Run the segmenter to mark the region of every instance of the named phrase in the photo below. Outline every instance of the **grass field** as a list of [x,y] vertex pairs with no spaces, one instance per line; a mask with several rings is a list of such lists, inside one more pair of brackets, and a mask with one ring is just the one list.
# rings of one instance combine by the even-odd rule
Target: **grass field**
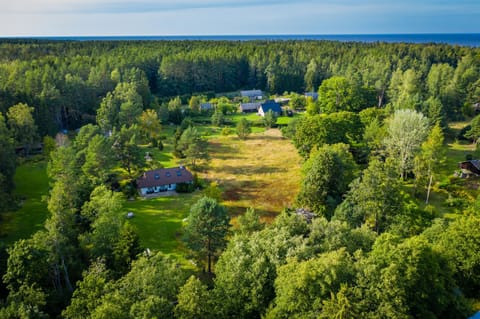
[[126,201],[124,205],[124,215],[128,212],[134,212],[134,217],[129,221],[137,228],[142,246],[147,248],[159,250],[180,260],[184,258],[185,252],[181,241],[182,221],[189,215],[190,206],[198,200],[201,196],[200,191],[192,194],[180,194],[169,196],[165,196],[149,199],[139,199],[132,201]]
[[271,219],[284,208],[292,204],[296,195],[299,191],[301,160],[294,147],[288,140],[282,138],[279,130],[272,129],[262,133],[252,134],[244,141],[232,136],[228,137],[220,137],[210,140],[210,150],[211,160],[207,168],[199,175],[210,181],[216,181],[224,191],[224,204],[233,215],[241,214],[249,207],[253,207],[267,219]]
[[46,166],[45,162],[27,162],[17,168],[15,177],[16,191],[17,196],[23,199],[21,203],[21,207],[18,211],[6,213],[1,216],[3,217],[0,227],[0,235],[3,241],[8,245],[19,239],[27,238],[37,231],[43,228],[43,225],[48,215],[47,204],[42,198],[48,194],[49,184],[48,178],[46,172]]
[[[224,192],[224,199],[223,203],[233,217],[244,212],[246,208],[253,207],[262,214],[264,220],[270,220],[285,207],[292,203],[299,189],[300,173],[300,159],[291,143],[283,139],[278,130],[270,130],[264,133],[253,134],[245,141],[240,140],[235,136],[221,136],[211,139],[209,144],[211,161],[203,167],[198,176],[213,181],[217,181]],[[125,202],[123,215],[130,211],[134,213],[135,217],[131,219],[131,223],[136,226],[143,246],[153,249],[157,249],[184,261],[185,251],[181,242],[182,220],[188,216],[190,206],[203,195],[198,191],[192,194],[180,194],[149,199],[138,199]]]

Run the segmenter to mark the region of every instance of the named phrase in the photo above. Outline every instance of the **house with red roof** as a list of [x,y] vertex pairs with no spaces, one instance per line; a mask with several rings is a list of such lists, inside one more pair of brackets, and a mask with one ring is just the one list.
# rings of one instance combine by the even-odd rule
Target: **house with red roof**
[[139,192],[142,196],[168,191],[172,191],[176,190],[178,184],[189,184],[193,183],[193,176],[191,172],[187,170],[183,165],[178,167],[168,168],[163,168],[147,171],[141,176],[136,180],[137,188]]

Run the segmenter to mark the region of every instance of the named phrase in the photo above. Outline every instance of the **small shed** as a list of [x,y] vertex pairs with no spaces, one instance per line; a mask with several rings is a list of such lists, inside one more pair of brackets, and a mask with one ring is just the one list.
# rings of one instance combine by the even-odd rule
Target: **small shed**
[[468,177],[473,175],[476,176],[480,176],[480,160],[467,160],[469,161],[460,162],[459,164],[459,168],[461,169],[463,178],[464,177]]

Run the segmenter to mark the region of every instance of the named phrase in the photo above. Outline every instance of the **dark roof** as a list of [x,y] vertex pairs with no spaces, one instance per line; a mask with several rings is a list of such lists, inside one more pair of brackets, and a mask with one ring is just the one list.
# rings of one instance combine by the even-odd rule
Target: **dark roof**
[[255,90],[246,90],[240,91],[241,96],[244,97],[244,96],[251,97],[263,96],[263,92],[261,90],[257,90],[253,89]]
[[295,211],[297,215],[303,217],[306,221],[307,223],[311,223],[314,218],[316,217],[314,213],[304,208],[299,208]]
[[311,97],[314,99],[312,100],[317,100],[319,95],[317,92],[305,92],[305,97]]
[[275,113],[280,113],[282,112],[281,105],[278,103],[272,100],[269,100],[267,101],[261,105],[261,107],[264,113],[266,113],[270,110],[271,110]]
[[477,175],[480,175],[480,160],[471,160],[469,161],[460,162],[459,164],[459,167],[463,170],[465,170]]
[[192,175],[185,167],[181,166],[180,167],[168,168],[163,168],[144,172],[144,174],[137,179],[137,188],[146,188],[174,184],[190,182],[194,179]]
[[260,108],[261,103],[241,103],[240,105],[240,109],[241,111],[252,110],[258,110],[259,106]]
[[200,104],[200,109],[204,110],[208,110],[213,108],[213,105],[210,103],[204,103]]

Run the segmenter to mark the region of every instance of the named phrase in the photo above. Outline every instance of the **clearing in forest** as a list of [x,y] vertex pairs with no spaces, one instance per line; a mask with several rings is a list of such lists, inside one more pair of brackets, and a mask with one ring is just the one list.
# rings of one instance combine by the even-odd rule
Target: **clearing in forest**
[[264,132],[250,135],[246,140],[241,140],[235,136],[222,136],[210,140],[210,155],[211,159],[206,170],[199,176],[210,181],[216,181],[223,190],[223,204],[232,215],[242,214],[249,207],[255,208],[266,219],[271,219],[284,208],[292,205],[299,190],[301,178],[301,159],[291,141],[284,139],[278,129],[271,129]]

